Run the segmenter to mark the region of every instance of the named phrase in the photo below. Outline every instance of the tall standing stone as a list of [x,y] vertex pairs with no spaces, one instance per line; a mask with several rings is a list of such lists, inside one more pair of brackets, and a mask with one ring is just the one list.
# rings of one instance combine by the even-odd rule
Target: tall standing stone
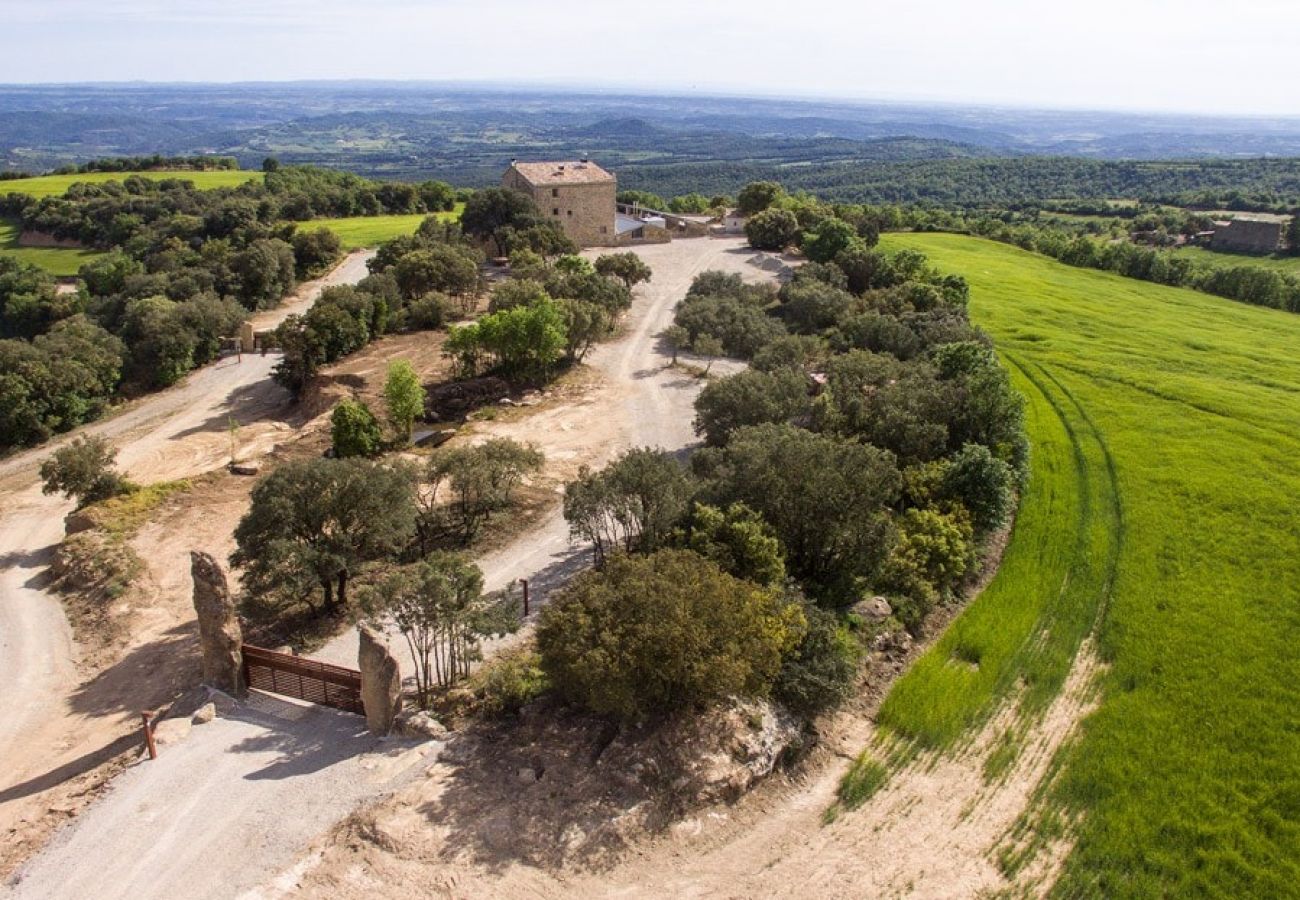
[[223,569],[210,554],[197,551],[191,551],[191,571],[193,582],[193,602],[197,615],[202,653],[204,683],[218,689],[237,696],[244,692],[242,661],[242,632]]
[[358,653],[358,668],[361,674],[361,693],[369,730],[374,734],[388,735],[402,706],[402,688],[400,667],[389,647],[385,637],[369,625],[361,624],[358,628],[360,638]]

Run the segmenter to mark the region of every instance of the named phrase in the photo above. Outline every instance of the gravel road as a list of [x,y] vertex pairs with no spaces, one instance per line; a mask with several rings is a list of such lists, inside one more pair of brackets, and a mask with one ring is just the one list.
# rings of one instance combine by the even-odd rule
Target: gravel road
[[158,760],[142,760],[116,778],[108,792],[13,878],[11,887],[0,894],[17,898],[81,898],[136,900],[182,897],[197,900],[235,897],[291,862],[312,839],[352,811],[362,801],[401,786],[436,756],[437,743],[377,739],[367,733],[362,717],[255,694],[210,723],[193,726],[188,739],[161,748]]

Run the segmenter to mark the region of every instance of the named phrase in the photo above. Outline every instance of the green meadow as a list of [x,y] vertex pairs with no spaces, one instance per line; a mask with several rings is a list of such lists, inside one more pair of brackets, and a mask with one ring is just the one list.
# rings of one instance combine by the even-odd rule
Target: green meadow
[[1219,252],[1200,247],[1188,247],[1176,248],[1170,252],[1175,256],[1189,259],[1199,267],[1228,268],[1245,265],[1269,268],[1279,272],[1300,275],[1300,256],[1262,256]]
[[[1061,897],[1296,897],[1300,876],[1300,359],[1300,316],[1069,266],[1012,247],[955,234],[897,234],[881,241],[887,249],[913,248],[971,282],[972,318],[991,334],[1027,402],[1034,463],[1008,550],[996,579],[895,686],[879,714],[886,737],[857,767],[869,772],[872,752],[903,760],[917,751],[957,747],[1009,697],[1019,701],[1020,719],[999,740],[984,769],[989,781],[1006,771],[1062,684],[1086,639],[1100,658],[1097,707],[1082,723],[998,861],[1013,876],[1043,840],[1067,833],[1074,843],[1053,893]],[[867,793],[850,777],[843,798]]]
[[197,171],[184,170],[180,171],[154,171],[131,173],[105,172],[65,175],[49,175],[23,179],[0,181],[0,194],[21,193],[40,198],[61,195],[74,183],[89,183],[100,184],[111,181],[122,181],[128,177],[137,176],[148,179],[159,180],[177,178],[193,182],[197,188],[206,189],[237,186],[249,181],[262,179],[263,173],[259,171],[227,170]]
[[[312,230],[324,226],[335,232],[346,250],[373,247],[396,237],[413,234],[428,214],[406,214],[324,219],[312,220],[298,223],[299,230]],[[459,202],[453,211],[435,213],[439,218],[448,221],[458,221],[465,205]]]
[[75,276],[81,266],[101,255],[100,251],[87,249],[65,248],[39,248],[19,246],[18,241],[21,231],[19,224],[12,219],[0,218],[0,254],[11,256],[40,267],[57,276]]

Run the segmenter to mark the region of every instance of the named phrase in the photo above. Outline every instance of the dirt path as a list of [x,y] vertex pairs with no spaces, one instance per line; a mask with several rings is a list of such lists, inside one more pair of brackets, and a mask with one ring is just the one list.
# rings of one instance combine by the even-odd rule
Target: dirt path
[[[59,601],[42,590],[42,574],[63,534],[63,518],[72,504],[40,493],[37,468],[55,447],[72,439],[72,435],[0,462],[0,834],[5,836],[0,872],[25,843],[43,833],[38,821],[48,821],[50,791],[92,769],[121,751],[120,737],[138,708],[132,701],[147,674],[128,659],[83,683],[74,642]],[[275,356],[245,355],[241,361],[229,357],[195,372],[177,386],[139,400],[112,417],[75,432],[106,436],[119,448],[118,463],[127,476],[142,483],[191,476],[223,465],[228,448],[227,424],[232,416],[242,423],[241,442],[249,456],[272,444],[291,427],[273,416],[285,407],[285,393],[269,379]],[[355,282],[365,276],[369,252],[354,253],[323,279],[303,285],[281,308],[255,316],[255,327],[265,328],[309,307],[326,286]]]
[[[544,408],[530,415],[474,424],[469,440],[504,437],[535,444],[548,458],[548,474],[560,481],[572,478],[582,464],[598,468],[623,451],[634,446],[653,446],[677,452],[698,442],[693,430],[694,401],[705,382],[676,367],[656,336],[671,324],[674,310],[696,276],[707,269],[734,272],[755,283],[772,280],[773,275],[747,262],[753,255],[743,238],[716,238],[688,240],[634,248],[653,270],[652,282],[639,286],[622,337],[594,348],[586,361],[597,377],[597,385],[578,402]],[[488,590],[498,589],[517,579],[528,578],[535,610],[545,603],[548,593],[586,565],[585,551],[569,542],[568,529],[558,505],[525,535],[478,560]],[[357,641],[354,630],[339,637],[313,655],[341,665],[355,666]],[[739,367],[735,362],[718,361],[711,370],[720,374]],[[406,675],[412,675],[406,653],[401,654]],[[588,251],[589,258],[601,251]]]

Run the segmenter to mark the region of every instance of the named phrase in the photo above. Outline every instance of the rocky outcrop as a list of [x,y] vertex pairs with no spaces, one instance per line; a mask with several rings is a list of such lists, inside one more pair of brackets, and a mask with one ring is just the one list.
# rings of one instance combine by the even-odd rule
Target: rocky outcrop
[[369,730],[374,734],[388,735],[402,707],[400,666],[389,648],[386,638],[370,626],[363,624],[358,626],[360,637],[358,656],[358,668],[361,674],[361,693]]
[[798,719],[767,701],[735,699],[697,714],[681,715],[646,733],[634,728],[621,733],[601,755],[598,766],[630,776],[645,787],[665,788],[684,809],[712,803],[733,802],[774,771],[784,754],[800,747],[803,734]]
[[193,601],[198,621],[203,663],[204,682],[211,687],[239,696],[244,692],[242,665],[242,632],[224,572],[214,558],[203,552],[191,551],[191,571],[193,582]]
[[889,618],[893,611],[891,605],[884,596],[875,596],[855,604],[850,608],[850,612],[859,616],[868,623],[879,623]]

